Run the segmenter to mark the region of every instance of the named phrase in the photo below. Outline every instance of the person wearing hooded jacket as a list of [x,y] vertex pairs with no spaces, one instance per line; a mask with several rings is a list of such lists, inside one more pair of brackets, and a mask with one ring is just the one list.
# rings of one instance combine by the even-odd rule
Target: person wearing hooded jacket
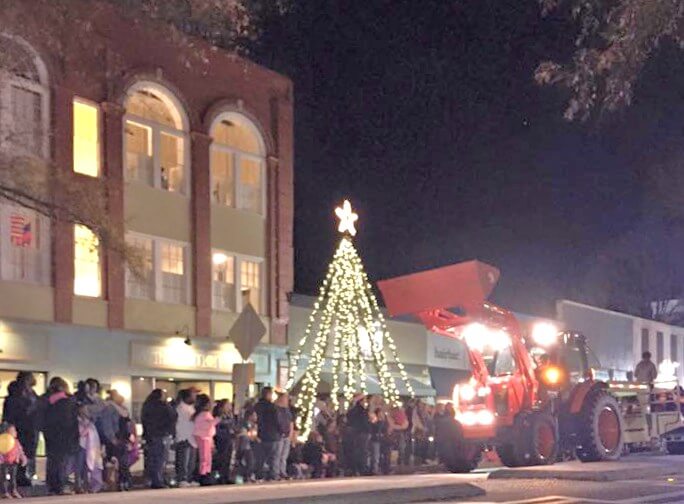
[[49,493],[59,495],[65,494],[65,486],[67,479],[67,469],[80,448],[78,420],[78,404],[70,394],[68,384],[62,378],[56,377],[51,380],[49,389],[46,395],[46,401],[42,426],[45,441],[47,458],[46,481]]
[[357,394],[352,401],[353,406],[347,414],[347,426],[348,452],[350,456],[349,467],[353,475],[364,475],[368,474],[368,448],[371,430],[371,424],[365,395],[361,394]]
[[161,389],[154,389],[146,399],[143,405],[141,414],[143,427],[143,437],[146,443],[145,448],[145,471],[150,483],[151,488],[167,488],[164,475],[167,458],[167,447],[165,441],[173,434],[176,420],[176,414],[172,407],[166,400],[165,392]]
[[32,372],[20,371],[17,375],[16,380],[10,383],[8,387],[8,396],[5,400],[3,408],[3,421],[13,424],[17,431],[17,437],[23,447],[28,462],[26,466],[19,466],[17,474],[17,486],[31,486],[31,479],[35,472],[35,459],[39,433],[34,420],[34,412],[38,397],[34,390],[36,380]]

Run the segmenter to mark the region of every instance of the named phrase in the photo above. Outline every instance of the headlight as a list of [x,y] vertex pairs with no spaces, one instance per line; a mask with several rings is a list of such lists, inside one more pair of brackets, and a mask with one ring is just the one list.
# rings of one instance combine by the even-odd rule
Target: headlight
[[559,329],[553,324],[549,322],[537,322],[532,329],[532,340],[538,345],[545,348],[553,345],[557,342]]
[[551,386],[555,386],[562,382],[563,377],[563,373],[561,369],[555,366],[546,366],[542,371],[541,375],[541,379],[545,384]]
[[476,392],[475,387],[469,384],[463,384],[459,386],[459,398],[461,401],[468,402],[472,401],[476,397]]

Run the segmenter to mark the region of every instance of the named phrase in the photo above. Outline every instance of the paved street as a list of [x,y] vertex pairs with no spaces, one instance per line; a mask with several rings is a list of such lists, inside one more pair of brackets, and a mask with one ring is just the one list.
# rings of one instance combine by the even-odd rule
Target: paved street
[[167,504],[232,504],[242,502],[318,503],[393,504],[424,502],[479,502],[553,504],[586,503],[671,503],[684,502],[684,456],[631,456],[618,463],[592,464],[566,463],[539,469],[536,474],[524,469],[519,471],[520,479],[504,469],[485,469],[469,475],[425,474],[363,478],[353,478],[238,486],[130,492],[56,498],[36,498],[29,501],[36,504],[63,503],[124,504],[163,501]]

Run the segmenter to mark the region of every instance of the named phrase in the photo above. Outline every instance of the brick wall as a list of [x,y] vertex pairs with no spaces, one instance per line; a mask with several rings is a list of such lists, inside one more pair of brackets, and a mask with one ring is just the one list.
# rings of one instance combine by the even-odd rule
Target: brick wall
[[[207,115],[225,101],[236,103],[260,126],[268,147],[268,273],[267,278],[269,315],[273,318],[272,342],[284,344],[287,319],[287,295],[293,288],[292,224],[293,218],[293,139],[292,86],[287,78],[228,52],[212,48],[201,40],[188,38],[166,25],[152,21],[126,18],[108,3],[95,0],[71,0],[67,11],[60,9],[60,3],[47,0],[4,0],[0,6],[0,29],[22,37],[38,52],[48,67],[52,99],[52,155],[57,169],[71,172],[72,158],[71,144],[72,98],[78,96],[101,104],[103,113],[103,178],[92,183],[104,184],[112,219],[123,227],[122,107],[126,89],[137,80],[151,80],[169,88],[183,104],[189,117],[192,154],[193,298],[197,311],[197,336],[209,335],[211,308],[211,284],[209,176],[209,144]],[[55,302],[55,319],[66,324],[71,321],[73,282],[73,248],[71,225],[55,221],[53,247]],[[108,303],[108,323],[113,329],[123,326],[125,268],[121,258],[106,252],[103,289]]]

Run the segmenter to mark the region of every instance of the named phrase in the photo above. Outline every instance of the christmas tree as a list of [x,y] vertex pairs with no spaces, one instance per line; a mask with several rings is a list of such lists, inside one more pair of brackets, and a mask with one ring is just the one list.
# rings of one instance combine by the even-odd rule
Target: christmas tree
[[302,378],[301,389],[295,404],[299,410],[298,423],[303,437],[307,437],[313,424],[314,408],[322,370],[327,359],[332,363],[332,383],[331,398],[336,411],[341,406],[345,408],[357,392],[367,393],[367,378],[371,376],[378,381],[385,402],[395,404],[400,398],[388,358],[392,359],[409,393],[413,397],[413,391],[406,372],[398,357],[396,345],[391,337],[362,263],[351,238],[356,235],[355,223],[359,216],[352,211],[349,201],[345,200],[342,207],[336,208],[336,214],[340,221],[338,229],[343,235],[322,284],[303,336],[296,352],[289,372],[288,389],[292,387],[305,350],[310,347],[310,356]]

